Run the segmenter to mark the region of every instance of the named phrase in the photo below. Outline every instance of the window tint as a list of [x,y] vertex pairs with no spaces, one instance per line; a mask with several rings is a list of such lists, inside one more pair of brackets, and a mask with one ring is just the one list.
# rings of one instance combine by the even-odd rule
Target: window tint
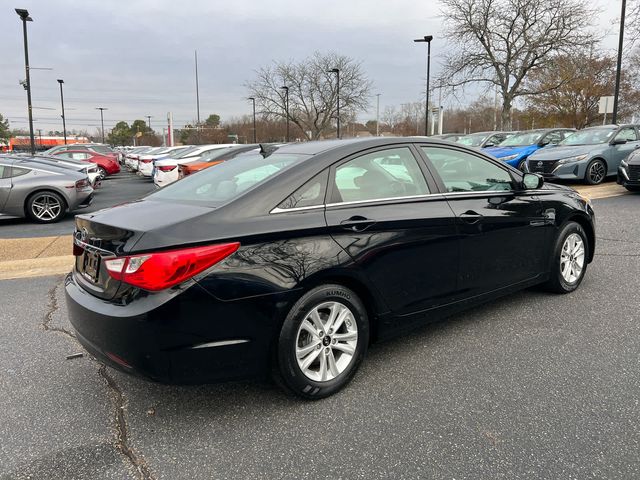
[[343,202],[360,201],[428,194],[429,191],[424,177],[415,158],[408,147],[402,147],[379,151],[358,157],[338,167],[335,173],[335,185],[337,193],[332,200],[336,202]]
[[87,153],[79,152],[74,152],[69,155],[71,155],[71,159],[78,160],[85,160],[91,157],[91,155]]
[[9,174],[7,173],[10,171],[10,167],[7,167],[3,165],[0,165],[0,178],[6,178],[5,173]]
[[628,127],[620,130],[620,132],[616,135],[615,140],[622,139],[629,141],[636,141],[637,137],[635,129],[632,127]]
[[297,190],[279,205],[278,208],[285,209],[306,207],[323,205],[326,190],[328,171],[324,171],[314,177]]
[[483,158],[464,152],[435,147],[421,147],[439,174],[448,192],[499,191],[511,190],[513,186],[510,174],[505,170]]
[[11,177],[13,178],[24,175],[30,172],[30,170],[28,169],[16,167],[13,167],[11,170]]

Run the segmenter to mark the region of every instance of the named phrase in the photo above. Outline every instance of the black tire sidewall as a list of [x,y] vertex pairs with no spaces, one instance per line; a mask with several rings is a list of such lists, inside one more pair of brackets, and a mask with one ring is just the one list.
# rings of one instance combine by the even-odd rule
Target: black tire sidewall
[[[562,293],[569,293],[575,291],[581,284],[585,276],[587,270],[590,245],[584,228],[576,222],[570,221],[562,227],[557,238],[554,250],[552,263],[550,285],[555,292]],[[585,247],[585,260],[581,275],[577,282],[570,284],[563,278],[561,270],[560,261],[562,249],[566,238],[573,233],[577,233],[581,238]]]
[[[585,182],[590,185],[598,185],[602,183],[603,183],[607,176],[606,171],[607,170],[605,162],[599,159],[593,159],[587,166],[587,168],[585,174]],[[605,170],[605,174],[600,182],[595,183],[591,179],[589,173],[592,167],[595,163],[601,163],[604,167]]]
[[[55,223],[61,220],[64,216],[66,212],[67,208],[66,202],[62,196],[56,192],[52,191],[40,191],[30,196],[27,201],[26,213],[29,219],[37,223],[41,223],[45,224],[50,223]],[[56,197],[59,202],[61,206],[60,214],[55,218],[51,220],[42,220],[35,216],[32,210],[32,206],[33,202],[38,196],[44,194]]]
[[[277,345],[275,374],[279,376],[278,381],[296,395],[309,399],[320,399],[337,392],[349,382],[355,373],[366,353],[369,340],[369,322],[366,310],[362,302],[354,292],[347,288],[340,285],[328,284],[314,288],[301,297],[291,309],[285,319],[281,329]],[[350,309],[355,319],[358,331],[358,342],[352,363],[337,377],[325,382],[316,382],[306,377],[297,364],[295,349],[298,330],[303,319],[314,306],[328,301],[333,301],[341,303]]]
[[101,179],[105,179],[108,175],[108,173],[104,167],[98,167],[99,175],[99,176]]

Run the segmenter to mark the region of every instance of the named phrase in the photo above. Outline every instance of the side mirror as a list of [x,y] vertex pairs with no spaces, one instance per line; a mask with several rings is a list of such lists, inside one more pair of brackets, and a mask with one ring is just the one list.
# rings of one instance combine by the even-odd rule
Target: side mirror
[[532,173],[524,173],[523,177],[522,184],[525,190],[539,189],[543,186],[544,182],[544,178],[540,175]]
[[622,138],[615,138],[611,143],[611,145],[619,145],[626,144],[627,142],[627,140]]

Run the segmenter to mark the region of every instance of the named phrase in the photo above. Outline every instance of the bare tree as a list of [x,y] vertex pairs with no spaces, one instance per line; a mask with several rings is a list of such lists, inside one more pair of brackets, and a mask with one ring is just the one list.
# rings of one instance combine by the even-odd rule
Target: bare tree
[[369,104],[370,91],[372,84],[361,69],[361,65],[348,57],[333,53],[325,54],[315,52],[312,56],[298,63],[291,62],[276,62],[272,65],[260,68],[256,71],[257,79],[246,84],[251,96],[255,97],[262,115],[269,119],[278,118],[286,119],[285,108],[285,95],[281,87],[286,85],[289,89],[289,121],[298,128],[303,137],[310,140],[320,138],[323,134],[331,130],[333,122],[337,116],[337,77],[331,70],[335,68],[339,69],[340,81],[340,121],[346,120],[352,112],[365,111]]
[[[515,99],[521,96],[539,94],[539,91],[526,88],[523,82],[529,74],[546,66],[557,54],[569,54],[595,44],[595,36],[589,29],[597,13],[588,7],[586,0],[442,0],[446,37],[459,47],[446,56],[441,80],[443,84],[453,87],[475,82],[482,82],[497,85],[502,98],[501,122],[504,129],[511,128],[511,110]],[[562,78],[557,83],[546,88],[556,88],[561,84]]]

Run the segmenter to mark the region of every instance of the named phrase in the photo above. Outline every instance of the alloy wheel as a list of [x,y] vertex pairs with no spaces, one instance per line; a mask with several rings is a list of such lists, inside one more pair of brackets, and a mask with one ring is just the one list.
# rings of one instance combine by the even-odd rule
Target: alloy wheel
[[581,236],[576,233],[572,233],[566,238],[561,251],[560,262],[560,269],[563,279],[569,284],[574,284],[580,279],[584,267],[585,257],[585,247]]
[[310,310],[301,323],[296,336],[296,358],[298,366],[305,376],[311,380],[321,382],[332,380],[341,374],[353,362],[358,340],[358,334],[356,322],[352,311],[342,303],[332,301],[319,304]]
[[594,184],[600,183],[604,179],[606,172],[605,166],[601,161],[593,162],[589,168],[589,172],[588,173],[590,181]]
[[56,219],[61,214],[62,206],[58,198],[52,195],[46,193],[37,195],[32,201],[31,208],[33,215],[40,220],[45,221],[51,221]]

